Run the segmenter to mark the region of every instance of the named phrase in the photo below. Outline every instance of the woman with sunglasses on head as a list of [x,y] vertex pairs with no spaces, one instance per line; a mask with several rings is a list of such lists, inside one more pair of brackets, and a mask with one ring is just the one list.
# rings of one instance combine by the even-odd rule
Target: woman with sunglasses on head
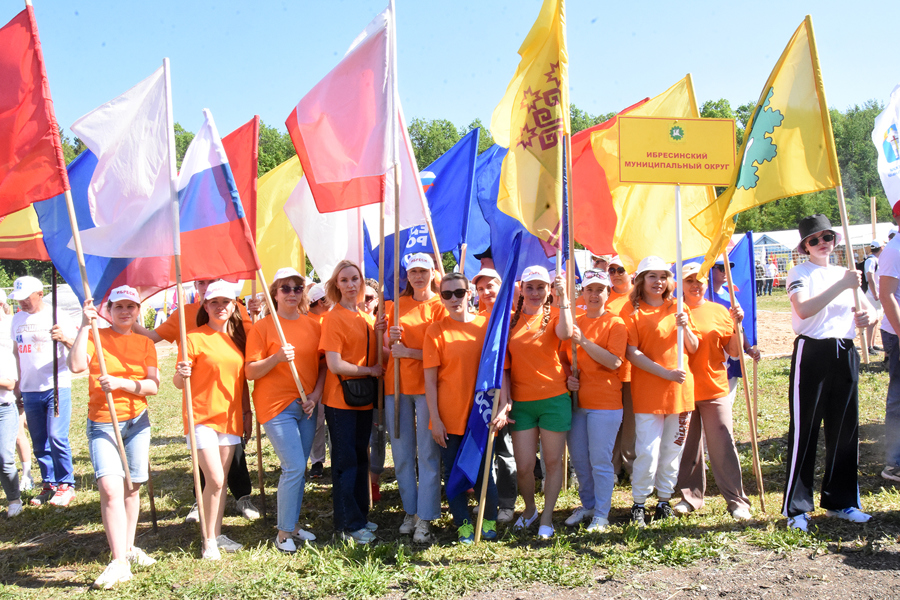
[[252,419],[243,419],[245,415],[252,415],[249,398],[245,396],[244,357],[246,342],[246,334],[232,284],[217,280],[208,286],[196,317],[198,328],[187,334],[187,348],[180,348],[173,383],[177,389],[185,389],[185,380],[190,378],[195,432],[188,431],[187,408],[187,396],[184,397],[184,419],[185,435],[194,435],[200,469],[204,472],[206,484],[200,500],[203,504],[206,518],[207,538],[204,542],[203,559],[220,560],[220,547],[228,551],[237,551],[241,546],[220,533],[225,505],[225,482],[236,448],[241,442],[241,436],[249,437]]
[[[578,393],[578,406],[573,409],[568,441],[572,461],[578,480],[581,505],[566,523],[574,526],[587,517],[592,517],[587,531],[601,531],[607,527],[615,478],[612,460],[613,448],[622,419],[622,384],[618,375],[626,350],[628,333],[623,319],[604,308],[611,284],[606,272],[590,270],[584,273],[582,279],[582,295],[586,301],[586,313],[576,318],[572,339],[578,347],[578,374],[568,376],[568,390]],[[570,366],[572,363],[572,346],[567,344],[565,349]]]
[[[399,298],[400,323],[394,323],[394,309],[388,313],[390,353],[385,374],[385,412],[398,486],[406,515],[398,531],[403,535],[413,534],[413,542],[424,543],[431,541],[430,521],[440,518],[440,450],[428,430],[429,411],[426,399],[422,349],[426,330],[434,322],[443,318],[446,312],[437,293],[439,289],[434,277],[434,262],[430,255],[417,253],[408,256],[406,269],[408,280],[406,288]],[[400,357],[400,390],[394,390],[394,357]],[[399,431],[394,431],[395,410],[399,410]]]
[[690,309],[686,307],[684,313],[678,313],[673,291],[675,283],[667,263],[657,256],[649,256],[640,261],[630,297],[632,311],[625,320],[629,332],[626,356],[632,364],[632,393],[635,416],[636,439],[632,481],[632,522],[639,527],[645,526],[645,502],[655,488],[658,502],[654,513],[654,520],[669,518],[673,513],[669,501],[674,493],[683,446],[687,431],[689,413],[694,409],[693,378],[689,368],[678,368],[677,332],[680,327],[684,332],[684,350],[689,354],[696,352],[698,345],[697,333],[689,318]]
[[[487,329],[488,318],[468,312],[469,291],[467,278],[461,273],[449,273],[442,279],[440,296],[449,316],[430,325],[426,332],[423,349],[423,360],[426,396],[429,410],[431,435],[441,450],[445,483],[448,479],[463,439],[474,400],[474,392],[482,348]],[[448,496],[448,503],[460,542],[468,544],[474,541],[475,531],[469,520],[467,493],[463,491],[452,497]],[[492,473],[489,472],[481,536],[488,540],[497,539],[496,522],[498,510],[498,496]],[[495,420],[495,426],[505,426],[505,410]],[[483,472],[476,479],[476,494],[480,493]]]
[[[308,300],[305,292],[304,279],[294,268],[282,268],[277,271],[270,287],[275,312],[256,323],[247,339],[245,375],[248,380],[255,381],[253,396],[258,422],[263,426],[281,465],[277,496],[277,531],[275,546],[281,552],[294,553],[298,543],[316,540],[315,535],[301,528],[299,522],[304,490],[306,464],[310,454],[316,427],[315,411],[321,398],[325,380],[325,367],[318,351],[321,327],[317,320],[306,314]],[[303,404],[289,365],[290,361],[294,363],[308,401]],[[282,345],[275,326],[276,317],[280,323],[287,345]]]
[[324,353],[328,370],[326,376],[323,400],[332,446],[332,494],[335,529],[341,538],[360,544],[367,544],[375,539],[376,525],[368,521],[369,491],[368,444],[371,433],[373,406],[376,394],[361,398],[354,395],[354,390],[358,391],[370,381],[358,381],[359,386],[349,383],[357,379],[378,378],[384,372],[377,360],[377,345],[386,324],[359,310],[358,305],[363,296],[365,284],[360,268],[352,261],[344,260],[337,264],[332,275],[325,284],[326,294],[335,307],[325,315],[318,349]]
[[[100,494],[100,510],[112,560],[92,587],[107,589],[132,578],[130,565],[147,566],[157,562],[133,544],[140,510],[139,486],[148,480],[149,450],[151,435],[147,397],[157,394],[159,383],[156,348],[148,338],[133,333],[132,327],[140,316],[140,297],[134,288],[123,286],[111,290],[107,305],[111,326],[99,330],[107,375],[100,375],[99,361],[89,325],[98,315],[91,300],[85,301],[82,323],[67,359],[72,374],[90,370],[87,433],[90,456]],[[106,396],[107,391],[112,395],[113,406],[125,449],[131,483],[128,489]]]
[[824,423],[826,457],[820,503],[827,515],[858,523],[865,523],[871,517],[861,511],[858,488],[858,378],[859,356],[854,345],[856,328],[865,328],[873,317],[873,310],[863,294],[859,294],[861,310],[856,312],[852,290],[860,288],[861,272],[829,264],[829,258],[840,239],[825,216],[817,214],[802,219],[799,224],[800,242],[796,251],[809,256],[809,261],[793,267],[787,276],[787,291],[791,301],[793,329],[798,336],[795,341],[790,373],[787,482],[785,486],[783,508],[789,527],[807,531],[810,511],[814,510],[813,491],[816,451],[820,426]]
[[740,462],[733,438],[732,396],[730,395],[725,357],[739,352],[739,340],[736,332],[743,317],[741,307],[735,307],[729,312],[724,306],[706,299],[707,281],[700,275],[700,263],[690,263],[683,266],[684,299],[691,311],[691,319],[697,330],[699,344],[697,351],[690,356],[689,363],[694,380],[695,409],[690,414],[688,433],[681,459],[677,486],[683,498],[673,509],[676,513],[686,514],[703,507],[706,488],[706,466],[701,439],[704,435],[709,459],[718,489],[726,501],[729,514],[736,520],[747,520],[751,518],[749,500],[743,490]]
[[[561,343],[571,337],[573,329],[571,312],[564,279],[558,275],[552,284],[558,300],[558,311],[551,311],[551,280],[546,268],[532,265],[524,270],[521,279],[521,292],[511,321],[507,351],[507,364],[510,393],[507,400],[513,404],[509,414],[516,465],[518,487],[526,507],[513,527],[518,530],[528,529],[540,516],[539,538],[548,539],[555,535],[552,521],[553,511],[562,486],[563,460],[567,434],[571,427],[571,398],[568,391],[566,375],[560,359]],[[546,468],[544,483],[544,510],[539,515],[535,501],[535,483],[534,470],[539,441]]]

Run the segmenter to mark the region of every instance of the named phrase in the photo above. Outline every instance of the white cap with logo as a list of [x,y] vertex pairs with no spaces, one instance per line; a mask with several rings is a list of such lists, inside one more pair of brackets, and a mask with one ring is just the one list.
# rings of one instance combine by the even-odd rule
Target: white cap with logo
[[140,297],[136,289],[126,285],[123,285],[112,290],[109,295],[108,302],[114,303],[121,300],[130,300],[140,305],[141,301]]
[[542,281],[548,284],[551,283],[550,275],[546,268],[537,265],[528,267],[522,272],[521,282],[538,281]]
[[37,278],[30,276],[24,276],[17,279],[14,284],[14,289],[9,295],[9,299],[19,301],[27,298],[34,293],[43,291],[43,284]]
[[407,271],[416,268],[430,270],[434,270],[434,261],[430,255],[423,253],[415,253],[408,256],[406,267]]
[[234,285],[225,281],[219,280],[209,285],[204,296],[204,300],[207,300],[218,297],[234,300],[236,296]]

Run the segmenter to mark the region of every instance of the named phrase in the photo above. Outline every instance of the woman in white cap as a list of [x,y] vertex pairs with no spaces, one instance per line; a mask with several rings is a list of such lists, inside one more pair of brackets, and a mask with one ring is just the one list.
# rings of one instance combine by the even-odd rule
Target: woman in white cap
[[859,294],[863,309],[856,312],[852,290],[860,288],[861,272],[829,264],[829,258],[840,238],[824,215],[817,214],[801,219],[799,226],[801,241],[797,248],[798,252],[809,255],[809,261],[791,268],[787,278],[787,291],[791,301],[793,329],[798,336],[795,341],[790,373],[787,480],[784,493],[783,514],[788,518],[788,527],[806,531],[809,523],[808,513],[814,509],[813,490],[819,429],[824,420],[826,458],[820,503],[827,515],[858,523],[867,522],[871,516],[861,511],[858,487],[858,378],[859,356],[854,345],[856,328],[865,328],[873,317],[873,310],[863,294]]
[[632,393],[636,431],[635,454],[632,477],[632,522],[642,528],[645,524],[645,503],[655,487],[658,501],[653,519],[663,519],[674,515],[669,501],[674,494],[683,445],[687,430],[689,413],[694,409],[693,380],[689,369],[677,367],[677,330],[684,329],[684,348],[689,354],[697,351],[698,339],[686,313],[679,313],[672,293],[674,284],[668,264],[659,257],[649,256],[640,261],[631,294],[632,312],[625,320],[629,333],[627,357],[632,364]]
[[[149,452],[151,433],[147,397],[158,393],[159,376],[155,346],[147,337],[133,333],[132,328],[141,315],[139,295],[133,287],[122,286],[111,290],[106,307],[111,326],[100,330],[100,338],[107,374],[101,376],[99,361],[92,336],[90,323],[97,318],[97,312],[90,299],[85,302],[82,323],[68,357],[68,365],[73,374],[90,370],[87,433],[89,451],[100,495],[100,510],[112,560],[92,587],[107,589],[132,578],[130,565],[148,566],[156,562],[133,543],[140,510],[139,486],[148,480]],[[131,485],[130,490],[125,484],[125,475],[112,423],[106,393],[111,395],[128,462]]]
[[539,517],[535,501],[535,486],[534,469],[539,439],[546,470],[544,484],[545,500],[538,535],[543,539],[550,539],[554,533],[552,522],[553,511],[562,485],[563,459],[567,435],[571,427],[572,410],[566,375],[560,359],[561,343],[572,336],[573,328],[564,279],[559,276],[552,283],[558,302],[559,311],[551,311],[551,280],[546,268],[532,265],[524,270],[521,279],[521,293],[511,321],[507,351],[510,387],[509,401],[513,403],[509,417],[516,463],[518,488],[526,507],[513,527],[521,531],[531,526]]
[[204,541],[203,558],[213,560],[220,559],[219,548],[229,551],[238,551],[242,546],[222,535],[221,528],[225,505],[225,484],[236,446],[240,445],[242,434],[249,437],[249,431],[245,431],[252,419],[244,419],[244,415],[252,415],[249,399],[243,393],[245,383],[244,366],[246,335],[240,312],[237,307],[233,285],[223,281],[216,281],[208,286],[197,316],[198,328],[187,334],[187,347],[180,350],[173,381],[176,388],[183,389],[185,380],[190,377],[195,430],[189,433],[187,421],[187,398],[185,394],[183,412],[185,435],[195,435],[199,465],[205,476],[206,484],[201,495],[206,517],[207,537]]
[[357,308],[366,286],[360,269],[354,262],[345,260],[338,263],[325,286],[328,298],[335,306],[323,319],[319,349],[325,356],[328,369],[323,396],[325,415],[332,443],[332,491],[334,528],[343,539],[365,545],[375,539],[376,525],[368,521],[369,498],[368,444],[372,428],[373,403],[377,397],[377,379],[384,371],[377,361],[377,347],[385,325]]
[[[447,313],[440,301],[432,257],[424,253],[416,253],[408,256],[406,268],[408,282],[398,301],[400,319],[399,324],[393,321],[394,310],[389,311],[388,318],[391,350],[385,373],[385,412],[396,476],[405,515],[398,531],[403,535],[413,535],[414,542],[425,543],[432,541],[429,522],[440,518],[441,505],[441,457],[440,450],[429,432],[429,412],[426,398],[422,350],[426,331],[433,322],[443,318]],[[400,391],[394,389],[395,357],[400,357]],[[395,413],[399,409],[399,431],[394,431]]]
[[329,312],[332,308],[332,302],[326,297],[325,283],[317,283],[310,288],[309,293],[309,303],[308,310],[309,314],[318,320],[321,325],[325,314]]
[[[569,375],[568,388],[578,394],[578,406],[572,410],[572,420],[568,440],[573,466],[577,475],[581,505],[565,523],[575,526],[584,519],[591,517],[587,531],[601,531],[607,527],[615,478],[612,460],[613,448],[622,419],[622,384],[618,375],[626,351],[628,332],[623,320],[605,308],[610,282],[606,272],[590,270],[582,275],[582,294],[586,302],[586,313],[576,319],[572,339],[577,346],[578,375]],[[566,343],[566,352],[570,366],[572,362],[572,346]]]
[[[324,388],[325,367],[317,350],[322,328],[317,320],[306,314],[308,302],[303,278],[294,268],[278,269],[270,286],[275,312],[255,324],[247,339],[245,377],[254,382],[253,399],[258,422],[263,426],[282,467],[277,494],[276,549],[286,553],[296,552],[298,543],[316,540],[315,535],[301,528],[299,522],[304,490],[306,464],[309,457],[316,428],[315,412]],[[307,397],[307,403],[302,402],[289,365],[293,361]],[[276,317],[280,322],[287,344],[282,346],[275,324]]]
[[499,292],[502,281],[498,272],[490,268],[483,268],[473,277],[472,282],[475,286],[478,298],[478,314],[486,317],[490,317],[494,303]]
[[750,501],[744,493],[740,462],[733,438],[732,396],[730,396],[727,368],[725,363],[726,355],[733,356],[740,352],[739,340],[736,332],[743,318],[743,311],[736,305],[730,311],[720,304],[706,299],[708,281],[700,275],[700,264],[695,262],[683,265],[684,299],[691,312],[691,319],[697,331],[698,349],[690,356],[689,365],[694,381],[695,410],[690,413],[689,426],[680,464],[677,487],[683,499],[673,507],[674,513],[687,514],[703,507],[706,488],[706,466],[701,439],[705,436],[709,459],[718,489],[725,500],[729,514],[737,520],[750,520]]

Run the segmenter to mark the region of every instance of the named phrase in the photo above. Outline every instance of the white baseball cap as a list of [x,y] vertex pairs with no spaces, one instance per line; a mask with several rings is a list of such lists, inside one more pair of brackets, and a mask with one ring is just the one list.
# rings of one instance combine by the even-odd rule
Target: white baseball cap
[[594,270],[587,270],[582,277],[582,289],[592,284],[600,284],[610,288],[610,281],[606,272]]
[[304,277],[298,271],[291,267],[285,267],[277,270],[272,281],[276,281],[293,277],[300,279],[301,281],[305,281]]
[[208,300],[212,298],[220,297],[234,300],[236,296],[233,284],[220,280],[218,280],[210,284],[207,288],[204,298],[204,300]]
[[496,270],[489,268],[483,268],[471,279],[472,283],[477,285],[477,280],[481,277],[487,277],[497,279],[498,281],[502,279],[499,274]]
[[326,296],[325,287],[323,283],[318,283],[312,287],[309,292],[309,298],[310,304],[320,300]]
[[521,278],[521,282],[538,281],[542,281],[548,284],[552,283],[551,282],[550,276],[546,268],[539,266],[530,266],[524,270]]
[[622,267],[624,267],[624,265],[619,255],[615,255],[617,256],[612,257],[608,262],[610,266],[615,265]]
[[640,261],[636,274],[640,274],[649,271],[668,271],[671,266],[658,256],[648,256]]
[[692,274],[696,274],[699,280],[705,280],[705,277],[700,275],[701,267],[701,263],[695,262],[683,264],[682,271],[682,279],[686,278]]
[[408,256],[406,267],[407,271],[415,268],[419,268],[429,270],[434,270],[434,261],[430,255],[423,253],[415,253]]
[[25,299],[34,293],[43,291],[43,285],[41,281],[34,277],[28,276],[24,276],[17,279],[14,284],[14,290],[9,294],[9,298],[17,301]]
[[882,244],[879,240],[875,240],[870,243],[870,247],[873,249],[878,249],[882,248]]
[[140,305],[141,301],[140,297],[136,289],[126,285],[123,285],[112,290],[107,301],[113,303],[120,300],[130,300]]

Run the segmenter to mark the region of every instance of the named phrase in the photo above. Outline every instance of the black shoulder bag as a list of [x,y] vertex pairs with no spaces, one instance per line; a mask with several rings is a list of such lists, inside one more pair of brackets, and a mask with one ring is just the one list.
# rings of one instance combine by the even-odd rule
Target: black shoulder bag
[[[351,379],[343,379],[339,374],[337,376],[341,384],[345,403],[349,406],[357,408],[367,406],[373,404],[377,401],[377,385],[378,381],[376,377],[369,376]],[[365,363],[368,367],[369,345],[369,332],[368,325],[366,325],[366,358]]]

